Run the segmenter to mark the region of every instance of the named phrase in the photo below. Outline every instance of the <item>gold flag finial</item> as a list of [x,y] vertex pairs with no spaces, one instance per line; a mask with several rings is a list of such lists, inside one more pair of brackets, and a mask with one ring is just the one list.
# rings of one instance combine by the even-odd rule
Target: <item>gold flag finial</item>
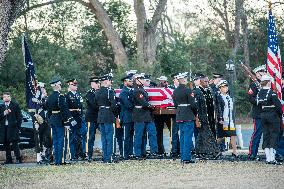
[[269,0],[268,2],[269,6],[269,10],[273,9],[272,8],[272,2]]

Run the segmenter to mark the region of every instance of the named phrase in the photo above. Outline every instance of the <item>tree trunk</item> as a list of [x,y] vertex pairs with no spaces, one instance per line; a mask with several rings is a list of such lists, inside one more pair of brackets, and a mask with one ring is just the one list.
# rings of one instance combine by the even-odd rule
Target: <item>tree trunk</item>
[[134,8],[137,20],[137,32],[136,36],[137,48],[137,63],[141,65],[145,65],[144,54],[144,42],[146,19],[146,13],[144,4],[144,0],[134,0]]
[[98,21],[101,25],[106,35],[106,36],[110,43],[112,47],[114,54],[115,58],[114,60],[115,64],[120,65],[124,65],[127,63],[128,59],[125,49],[119,36],[117,32],[114,28],[110,19],[107,13],[100,2],[97,0],[90,0],[90,4],[93,6],[90,6],[91,9],[94,14],[95,14]]
[[248,28],[247,17],[243,6],[242,8],[242,18],[241,22],[243,34],[243,39],[244,37],[243,41],[244,55],[244,64],[248,65],[248,67],[250,62],[249,55],[250,57],[249,51],[248,32]]
[[237,52],[239,48],[239,42],[240,28],[241,16],[243,4],[243,0],[235,0],[235,23],[234,40],[234,45],[231,52],[231,57],[235,62]]
[[156,60],[156,55],[157,47],[159,40],[159,34],[157,31],[157,27],[159,23],[161,20],[162,14],[165,10],[166,4],[167,4],[167,0],[159,0],[152,18],[150,23],[146,26],[148,26],[146,29],[144,43],[144,59],[147,65],[152,65]]
[[157,28],[158,24],[161,20],[162,13],[165,11],[166,3],[167,5],[167,0],[159,0],[154,13],[150,21],[146,21],[147,19],[144,3],[144,0],[134,0],[134,8],[137,19],[137,37],[136,35],[137,43],[137,61],[139,64],[152,65],[156,60],[156,53],[158,41],[159,36],[158,35]]
[[1,0],[0,3],[0,68],[3,63],[5,58],[5,55],[8,45],[7,41],[9,32],[13,23],[14,23],[16,16],[20,9],[23,7],[25,0],[13,0],[15,1],[7,0]]

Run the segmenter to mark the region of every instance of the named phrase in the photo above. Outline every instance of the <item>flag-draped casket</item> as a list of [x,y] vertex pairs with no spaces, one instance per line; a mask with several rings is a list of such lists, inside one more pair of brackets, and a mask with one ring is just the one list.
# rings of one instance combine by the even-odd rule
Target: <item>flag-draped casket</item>
[[[175,114],[175,110],[173,108],[174,105],[172,97],[173,93],[173,89],[169,88],[147,88],[145,89],[148,94],[149,98],[149,103],[154,106],[156,107],[154,113],[157,114]],[[119,96],[121,89],[115,89],[117,99]]]

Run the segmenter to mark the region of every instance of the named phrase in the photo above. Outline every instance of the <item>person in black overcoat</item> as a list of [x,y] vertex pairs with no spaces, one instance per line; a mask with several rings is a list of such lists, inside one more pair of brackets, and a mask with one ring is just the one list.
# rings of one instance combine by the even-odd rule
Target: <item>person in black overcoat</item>
[[13,163],[11,153],[11,144],[14,151],[14,153],[16,157],[16,164],[21,163],[21,159],[19,146],[18,143],[20,138],[19,134],[22,121],[22,117],[21,110],[19,106],[15,101],[11,101],[11,96],[9,92],[4,92],[2,97],[3,97],[4,104],[0,106],[0,143],[4,143],[4,148],[6,152],[6,159],[5,163],[8,164]]

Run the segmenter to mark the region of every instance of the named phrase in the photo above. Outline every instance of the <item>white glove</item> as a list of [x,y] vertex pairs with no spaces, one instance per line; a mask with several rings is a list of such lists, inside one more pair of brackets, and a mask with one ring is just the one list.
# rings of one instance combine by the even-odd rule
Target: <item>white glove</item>
[[70,126],[66,126],[64,127],[68,130],[70,130]]
[[78,123],[74,120],[72,122],[71,120],[71,125],[74,126]]
[[39,103],[40,101],[36,98],[32,98],[32,102]]
[[39,124],[37,123],[35,123],[35,129],[38,130],[39,128]]

